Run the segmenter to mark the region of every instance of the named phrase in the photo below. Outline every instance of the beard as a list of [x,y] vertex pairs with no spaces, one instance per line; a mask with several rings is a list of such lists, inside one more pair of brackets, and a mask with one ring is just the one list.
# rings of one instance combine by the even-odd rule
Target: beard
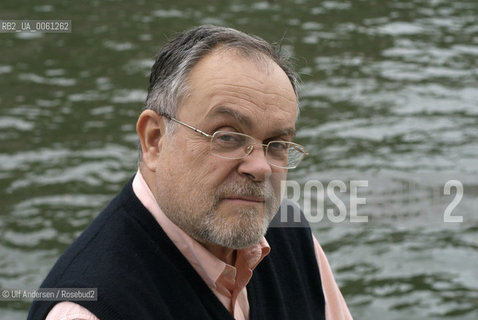
[[[242,249],[258,244],[266,232],[268,227],[280,204],[280,195],[275,192],[269,180],[259,183],[248,180],[243,180],[226,183],[217,188],[211,196],[207,197],[198,188],[185,198],[184,203],[178,203],[176,198],[171,194],[158,203],[170,220],[198,242],[205,244],[214,244],[233,249]],[[262,203],[250,205],[228,205],[223,201],[230,196],[250,197],[264,199]]]

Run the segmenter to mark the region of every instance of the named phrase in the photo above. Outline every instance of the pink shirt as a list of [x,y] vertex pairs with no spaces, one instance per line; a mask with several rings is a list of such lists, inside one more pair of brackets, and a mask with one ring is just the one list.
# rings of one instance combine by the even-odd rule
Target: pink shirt
[[[133,181],[133,191],[140,201],[151,213],[168,236],[196,271],[222,303],[237,320],[249,320],[249,307],[246,286],[252,276],[253,270],[271,250],[264,237],[257,245],[237,251],[235,267],[220,260],[168,219],[160,208],[152,193],[139,170]],[[314,236],[315,253],[319,266],[326,305],[326,320],[347,320],[352,318],[344,299],[335,281],[331,269],[323,250]],[[56,304],[47,316],[46,320],[99,320],[96,316],[82,306],[72,302],[65,301]]]

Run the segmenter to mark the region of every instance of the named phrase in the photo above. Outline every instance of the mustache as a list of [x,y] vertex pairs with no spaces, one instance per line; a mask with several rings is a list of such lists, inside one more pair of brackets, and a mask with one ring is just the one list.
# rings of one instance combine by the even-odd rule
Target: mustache
[[270,183],[262,182],[258,183],[249,181],[234,181],[219,187],[216,193],[216,199],[220,201],[221,199],[232,196],[237,196],[258,198],[269,199],[275,196],[274,194],[272,186]]

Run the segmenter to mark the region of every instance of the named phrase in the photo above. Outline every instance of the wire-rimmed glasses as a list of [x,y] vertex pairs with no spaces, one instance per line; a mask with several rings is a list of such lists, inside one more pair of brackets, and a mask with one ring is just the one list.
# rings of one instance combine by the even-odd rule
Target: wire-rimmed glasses
[[242,133],[230,131],[216,131],[211,135],[168,115],[160,114],[166,118],[184,126],[211,139],[210,144],[211,153],[219,157],[227,159],[242,159],[248,156],[253,150],[255,145],[259,145],[263,147],[265,153],[265,157],[269,164],[276,167],[284,169],[292,169],[296,168],[304,156],[308,154],[303,146],[293,142],[277,140],[278,141],[269,141],[267,144],[257,143],[256,139],[251,136]]

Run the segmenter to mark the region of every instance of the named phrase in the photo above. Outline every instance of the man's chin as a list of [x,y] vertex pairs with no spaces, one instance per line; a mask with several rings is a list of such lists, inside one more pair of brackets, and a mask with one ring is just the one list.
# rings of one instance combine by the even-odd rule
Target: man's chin
[[222,222],[220,225],[215,225],[209,232],[209,241],[227,248],[236,249],[241,249],[253,246],[259,243],[264,236],[267,230],[269,224],[269,220],[265,218],[266,213],[262,210],[259,214],[256,210],[241,209],[243,210],[238,210],[236,215],[230,213]]
[[260,242],[264,235],[261,235],[257,237],[253,237],[245,239],[244,240],[242,234],[240,239],[227,239],[227,241],[220,241],[220,243],[216,243],[224,247],[237,250],[248,248],[256,245]]

